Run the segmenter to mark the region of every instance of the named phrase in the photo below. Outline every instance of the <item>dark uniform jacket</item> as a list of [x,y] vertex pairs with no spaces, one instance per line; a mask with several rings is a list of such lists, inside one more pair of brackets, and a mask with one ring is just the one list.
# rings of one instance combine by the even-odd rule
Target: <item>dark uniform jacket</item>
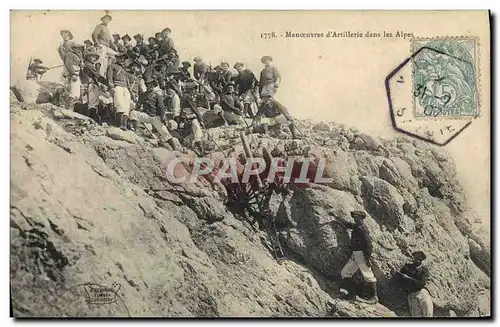
[[346,227],[352,230],[350,241],[350,247],[351,251],[362,251],[367,258],[371,256],[373,248],[371,239],[369,231],[366,225],[364,224],[359,225],[354,223],[347,222]]
[[412,278],[411,280],[405,279],[400,280],[404,285],[405,289],[410,293],[416,292],[421,290],[425,287],[429,277],[429,273],[428,269],[424,266],[413,263],[408,263],[403,266],[400,270],[400,272],[405,274]]
[[169,53],[173,48],[174,50],[174,44],[173,40],[169,37],[162,39],[159,44],[160,55],[164,55]]
[[75,72],[75,70],[74,66],[80,66],[81,61],[80,57],[76,54],[72,52],[68,52],[65,56],[64,64],[70,76],[75,75],[79,75],[79,74]]
[[237,91],[239,95],[241,95],[254,88],[258,83],[258,82],[253,72],[248,69],[245,69],[239,74],[234,78],[235,86]]
[[148,91],[139,95],[139,100],[137,106],[142,106],[142,111],[153,117],[155,116],[164,117],[166,109],[164,104],[164,100],[163,96],[162,96],[157,93],[153,91]]
[[193,66],[193,74],[195,79],[199,80],[200,78],[200,77],[204,76],[207,71],[209,70],[209,66],[208,65],[204,63],[198,64],[195,63]]

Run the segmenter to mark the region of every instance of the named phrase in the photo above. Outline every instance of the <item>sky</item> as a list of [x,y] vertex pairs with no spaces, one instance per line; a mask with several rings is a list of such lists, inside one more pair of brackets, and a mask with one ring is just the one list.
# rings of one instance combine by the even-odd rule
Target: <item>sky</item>
[[[469,203],[481,216],[485,222],[489,222],[490,176],[489,59],[489,30],[485,12],[425,13],[368,12],[364,11],[333,12],[209,11],[111,11],[113,18],[108,27],[112,33],[150,36],[168,26],[181,60],[191,61],[197,54],[214,66],[225,60],[232,66],[236,61],[244,62],[257,76],[262,68],[260,58],[264,55],[273,55],[273,63],[281,73],[283,80],[276,98],[286,106],[295,118],[317,121],[333,121],[355,127],[363,132],[382,137],[392,137],[402,135],[392,129],[384,85],[386,75],[410,54],[410,40],[401,38],[358,38],[336,39],[299,38],[295,39],[280,37],[288,31],[294,32],[359,31],[363,33],[388,31],[394,33],[398,31],[412,33],[417,36],[470,35],[480,36],[482,77],[480,86],[482,116],[445,148],[455,160],[459,180],[464,188]],[[11,11],[11,81],[25,74],[30,57],[40,57],[48,67],[62,64],[56,49],[61,41],[59,30],[70,29],[78,43],[90,38],[94,28],[99,22],[105,11]],[[58,81],[61,70],[55,69],[44,76],[44,80]],[[262,38],[262,33],[275,32],[279,37],[273,39]]]

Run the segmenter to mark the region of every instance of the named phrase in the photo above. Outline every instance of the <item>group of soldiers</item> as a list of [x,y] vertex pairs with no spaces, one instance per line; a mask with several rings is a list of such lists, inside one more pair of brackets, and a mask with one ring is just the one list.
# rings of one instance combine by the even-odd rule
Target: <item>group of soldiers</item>
[[[122,130],[137,130],[139,122],[152,125],[166,143],[176,150],[182,146],[179,140],[204,154],[205,150],[202,140],[205,128],[236,124],[248,124],[245,118],[253,118],[248,128],[253,132],[267,133],[270,128],[288,129],[293,137],[297,138],[296,127],[287,109],[273,98],[281,82],[281,76],[273,65],[271,56],[262,56],[261,61],[264,65],[258,81],[253,72],[240,62],[234,63],[235,75],[230,69],[229,63],[223,62],[214,68],[207,64],[197,55],[193,60],[193,66],[188,60],[181,63],[168,27],[146,39],[140,34],[133,35],[133,39],[128,35],[110,34],[108,26],[113,18],[107,13],[95,28],[91,40],[85,40],[83,44],[74,43],[72,31],[61,30],[62,43],[57,50],[64,64],[62,77],[67,89],[67,108],[74,111],[75,105],[85,104],[91,117],[100,122],[104,108],[110,108],[115,117],[114,121]],[[45,73],[38,59],[30,69],[36,75]]]
[[[107,27],[113,18],[107,13],[95,28],[91,40],[85,40],[83,44],[74,43],[72,33],[68,30],[61,31],[62,42],[58,49],[63,65],[62,77],[68,91],[67,108],[73,111],[77,104],[85,104],[92,118],[100,123],[103,110],[110,108],[116,115],[115,123],[123,130],[138,130],[138,123],[151,124],[163,140],[175,150],[182,149],[182,142],[205,155],[202,139],[206,128],[235,124],[247,124],[245,117],[254,119],[249,127],[252,132],[267,133],[270,128],[288,128],[293,138],[297,138],[297,130],[287,109],[274,98],[281,82],[280,72],[272,65],[272,56],[262,56],[261,61],[264,65],[258,81],[253,72],[240,62],[233,64],[236,74],[231,72],[229,63],[223,62],[214,68],[207,64],[197,55],[193,60],[193,66],[188,60],[181,63],[168,27],[146,39],[140,33],[133,36],[116,34],[110,35]],[[340,273],[348,297],[353,297],[356,292],[350,279],[358,270],[370,289],[369,303],[378,303],[377,281],[373,273],[370,260],[372,249],[369,232],[364,222],[365,212],[353,211],[354,224],[338,217],[337,222],[351,230],[351,257]],[[428,270],[421,264],[425,259],[425,253],[418,251],[412,254],[413,262],[405,265],[395,276],[403,282],[407,291],[410,310],[413,316],[433,316],[432,298],[425,287],[428,279]],[[38,57],[29,65],[27,79],[39,79],[48,69]]]

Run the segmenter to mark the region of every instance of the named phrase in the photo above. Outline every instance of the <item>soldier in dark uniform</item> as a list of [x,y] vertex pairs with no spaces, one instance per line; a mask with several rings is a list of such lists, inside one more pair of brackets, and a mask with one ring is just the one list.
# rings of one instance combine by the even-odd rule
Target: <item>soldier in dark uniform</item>
[[81,75],[81,80],[84,85],[86,85],[86,101],[88,105],[89,113],[90,117],[94,119],[97,123],[101,123],[101,119],[99,115],[99,109],[101,89],[100,86],[102,84],[106,86],[108,85],[108,81],[104,77],[100,75],[99,70],[96,69],[95,64],[99,58],[99,54],[95,51],[89,51],[85,54],[84,59],[84,64]]
[[432,298],[426,287],[426,285],[429,279],[429,273],[428,268],[422,265],[422,263],[426,258],[425,252],[420,251],[416,251],[412,253],[413,262],[405,264],[396,274],[396,278],[400,280],[408,293],[408,303],[412,317],[433,317],[433,305]]
[[186,82],[187,80],[191,79],[191,74],[189,71],[190,66],[191,68],[191,63],[190,63],[186,61],[182,62],[182,67],[179,68],[179,69],[181,73],[181,80],[182,82]]
[[[378,302],[377,289],[377,281],[371,268],[372,243],[368,227],[364,224],[364,220],[367,214],[363,211],[351,211],[351,215],[355,222],[353,223],[349,222],[343,218],[337,217],[337,222],[344,226],[344,228],[352,230],[350,241],[351,257],[341,271],[341,276],[343,280],[343,283],[348,292],[349,297],[354,298],[360,301],[367,302],[371,304],[375,304]],[[353,285],[351,278],[359,269],[365,281],[370,287],[370,298],[366,301],[355,296]]]
[[244,105],[245,113],[252,117],[254,116],[251,106],[254,101],[259,106],[261,101],[259,96],[258,87],[258,82],[253,72],[248,69],[244,69],[243,63],[238,62],[234,66],[238,73],[238,75],[234,77],[234,80],[237,94],[242,98]]
[[154,89],[156,85],[156,81],[152,79],[145,80],[146,88],[146,92],[139,95],[139,99],[135,109],[130,114],[129,118],[136,129],[137,122],[140,122],[153,125],[161,136],[164,142],[166,142],[175,150],[179,150],[181,149],[179,141],[171,135],[169,131],[162,121],[166,110],[164,102],[164,98],[160,95],[154,92]]
[[276,128],[281,129],[282,125],[288,122],[290,130],[294,139],[299,138],[296,132],[296,128],[292,117],[289,113],[286,107],[268,95],[263,97],[263,101],[256,114],[254,121],[251,125],[256,125],[254,130],[260,133],[266,134],[270,128]]
[[142,35],[141,34],[137,34],[133,36],[137,44],[133,47],[133,52],[138,55],[136,56],[138,57],[142,55],[146,55],[148,51],[147,46],[144,42],[144,39]]
[[199,150],[202,154],[206,154],[202,140],[203,136],[203,130],[205,127],[202,116],[199,110],[196,99],[197,95],[198,84],[194,82],[187,82],[185,85],[185,91],[181,99],[181,113],[179,123],[179,131],[183,134],[184,138],[192,137],[193,143]]

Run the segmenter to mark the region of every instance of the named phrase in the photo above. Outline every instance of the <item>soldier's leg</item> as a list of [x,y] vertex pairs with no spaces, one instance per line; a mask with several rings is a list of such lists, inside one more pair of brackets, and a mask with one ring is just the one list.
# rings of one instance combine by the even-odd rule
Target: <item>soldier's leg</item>
[[203,131],[201,126],[198,120],[197,119],[193,119],[191,123],[191,129],[193,137],[193,142],[195,146],[197,146],[203,156],[205,152],[204,146],[202,141],[203,135]]

